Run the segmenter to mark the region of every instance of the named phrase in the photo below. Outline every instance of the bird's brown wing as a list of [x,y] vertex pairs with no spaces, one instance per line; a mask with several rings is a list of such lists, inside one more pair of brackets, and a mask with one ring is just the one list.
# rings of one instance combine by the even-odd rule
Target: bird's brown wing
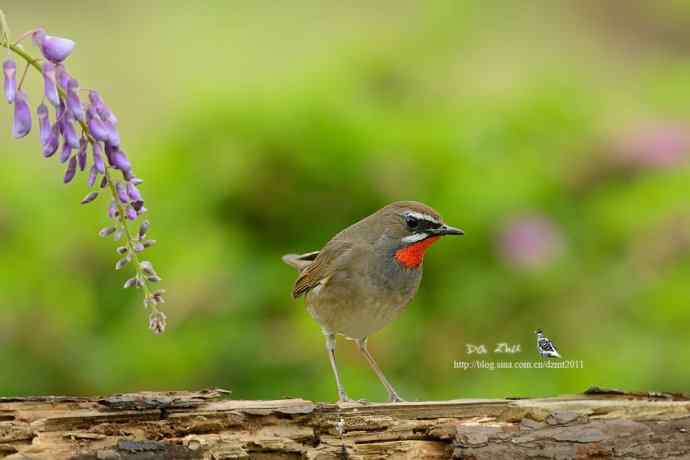
[[293,297],[297,298],[305,294],[327,280],[335,273],[339,266],[343,266],[342,262],[350,257],[353,246],[351,242],[345,239],[335,238],[328,243],[318,254],[314,260],[306,267],[301,271],[293,290]]

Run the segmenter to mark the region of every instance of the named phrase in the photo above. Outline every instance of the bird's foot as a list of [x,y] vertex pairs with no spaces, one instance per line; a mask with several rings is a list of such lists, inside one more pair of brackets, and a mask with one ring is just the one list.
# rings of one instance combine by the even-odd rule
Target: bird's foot
[[357,400],[349,398],[347,395],[340,395],[338,400],[337,403],[340,404],[346,403],[349,404],[356,404],[367,405],[371,404],[368,400],[364,399],[359,399]]
[[405,400],[400,397],[397,393],[393,393],[389,395],[389,401],[395,403],[407,402]]

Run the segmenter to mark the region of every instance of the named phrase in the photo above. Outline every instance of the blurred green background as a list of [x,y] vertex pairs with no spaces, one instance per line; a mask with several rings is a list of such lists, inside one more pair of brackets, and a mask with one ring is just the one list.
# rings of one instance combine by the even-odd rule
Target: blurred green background
[[[11,111],[2,103],[2,164],[0,180],[0,394],[95,394],[153,389],[229,388],[237,399],[295,397],[334,401],[336,392],[319,328],[290,293],[296,273],[280,261],[281,254],[319,249],[335,232],[393,200],[415,199],[432,205],[452,224],[465,228],[466,237],[439,242],[428,252],[421,291],[401,318],[370,339],[370,349],[402,396],[410,400],[545,395],[582,391],[592,384],[634,390],[685,391],[690,384],[690,168],[690,3],[682,1],[322,2],[150,2],[32,2],[5,0],[3,6],[15,36],[38,25],[78,43],[67,65],[84,88],[97,88],[119,117],[124,146],[141,178],[157,245],[148,252],[168,290],[169,331],[157,338],[148,331],[140,293],[120,289],[128,274],[113,271],[116,244],[95,234],[107,222],[105,198],[85,207],[77,204],[87,191],[84,174],[68,187],[62,184],[63,165],[41,157],[37,132],[18,142],[10,137]],[[567,359],[583,360],[583,370],[453,370],[453,360],[537,360],[533,330],[541,326]],[[338,339],[338,354],[345,385],[351,397],[383,400],[386,394],[352,343]],[[521,354],[467,355],[466,344],[485,344],[490,352],[498,341],[522,345]],[[26,82],[33,107],[40,100],[41,80],[33,71]]]

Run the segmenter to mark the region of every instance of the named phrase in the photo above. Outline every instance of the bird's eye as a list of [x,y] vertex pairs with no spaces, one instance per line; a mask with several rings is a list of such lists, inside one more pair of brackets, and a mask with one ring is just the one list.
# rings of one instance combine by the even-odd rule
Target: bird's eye
[[417,227],[419,225],[419,221],[416,217],[408,215],[408,216],[405,217],[406,223],[407,224],[409,228],[413,229]]

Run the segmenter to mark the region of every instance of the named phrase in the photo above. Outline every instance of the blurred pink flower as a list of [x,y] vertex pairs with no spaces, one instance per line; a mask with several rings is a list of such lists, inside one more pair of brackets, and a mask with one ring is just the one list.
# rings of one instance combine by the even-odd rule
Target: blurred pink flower
[[690,133],[687,125],[676,122],[655,122],[641,127],[626,135],[614,145],[614,159],[626,166],[636,168],[668,168],[677,166],[686,160],[690,151]]
[[544,268],[549,265],[561,254],[564,247],[564,239],[560,231],[552,221],[545,216],[537,215],[523,215],[510,220],[499,233],[497,243],[499,255],[507,264],[519,269],[534,270]]

